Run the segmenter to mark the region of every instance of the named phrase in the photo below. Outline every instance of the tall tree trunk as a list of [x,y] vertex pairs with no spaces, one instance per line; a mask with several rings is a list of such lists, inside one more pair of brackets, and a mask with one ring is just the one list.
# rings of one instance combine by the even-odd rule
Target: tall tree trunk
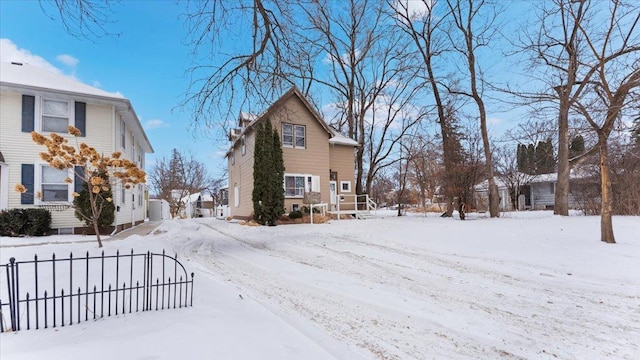
[[[555,196],[554,213],[557,215],[568,216],[569,205],[568,204],[569,190],[570,168],[568,153],[569,149],[569,138],[568,123],[569,101],[568,96],[560,95],[560,111],[558,119],[558,155],[557,176],[557,180]],[[562,89],[561,92],[566,90]]]
[[599,144],[600,154],[599,158],[600,162],[601,182],[601,241],[612,244],[615,243],[612,220],[612,207],[610,171],[609,166],[607,137],[603,134],[599,134]]

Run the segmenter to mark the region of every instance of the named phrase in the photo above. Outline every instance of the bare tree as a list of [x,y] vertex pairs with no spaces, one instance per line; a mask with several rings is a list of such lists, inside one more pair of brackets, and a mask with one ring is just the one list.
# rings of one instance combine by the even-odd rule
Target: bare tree
[[412,148],[414,153],[410,158],[409,169],[408,169],[410,180],[418,189],[421,205],[426,209],[430,199],[434,196],[440,184],[438,180],[442,177],[442,155],[441,146],[436,145],[436,139],[424,134],[419,134],[412,138],[413,142]]
[[320,68],[326,67],[326,76],[315,78],[315,83],[330,89],[334,95],[337,113],[333,125],[364,145],[356,152],[356,194],[370,193],[372,182],[377,172],[395,163],[392,154],[403,135],[419,122],[424,115],[423,109],[411,105],[421,91],[421,84],[414,81],[416,77],[415,57],[407,50],[409,44],[403,43],[398,28],[394,26],[385,9],[386,2],[380,0],[351,0],[340,2],[317,1],[302,8],[310,24],[310,38],[306,39],[307,47],[317,48],[316,52],[326,55]]
[[612,221],[611,175],[609,165],[608,140],[616,122],[620,119],[628,105],[629,94],[640,88],[640,29],[640,6],[636,5],[627,7],[622,1],[613,0],[609,9],[607,26],[590,28],[582,25],[580,30],[588,49],[587,55],[590,61],[588,75],[590,79],[586,95],[572,106],[581,114],[597,134],[598,141],[601,183],[601,241],[615,244]]
[[110,19],[114,11],[112,5],[115,1],[103,0],[61,0],[49,1],[39,0],[41,9],[45,15],[52,19],[59,18],[64,28],[67,33],[78,38],[87,39],[93,41],[106,36],[112,36],[117,37],[121,34],[111,32],[108,28],[114,22]]
[[470,98],[477,106],[485,160],[485,171],[489,186],[489,211],[491,217],[498,217],[500,213],[499,205],[500,201],[498,190],[494,177],[493,163],[487,126],[487,115],[482,86],[484,81],[481,70],[476,57],[481,47],[487,47],[499,29],[496,25],[497,13],[497,6],[485,0],[446,0],[450,12],[454,30],[448,33],[452,48],[462,56],[465,65],[464,74],[469,87],[465,91],[460,87],[449,89],[452,93]]
[[167,158],[164,157],[156,161],[149,174],[149,179],[151,186],[159,197],[169,202],[172,216],[174,217],[178,215],[185,205],[183,201],[185,197],[211,188],[214,182],[208,174],[204,164],[194,159],[193,155],[187,156],[181,153],[177,149],[173,149],[171,157]]
[[442,70],[438,67],[439,61],[450,48],[447,42],[445,26],[445,21],[450,15],[447,11],[436,15],[433,10],[438,6],[437,1],[425,0],[419,3],[414,3],[415,7],[409,7],[409,2],[389,0],[389,6],[394,9],[398,25],[413,42],[414,48],[421,60],[420,68],[422,72],[420,79],[429,87],[437,113],[437,123],[439,124],[443,150],[442,154],[444,169],[444,193],[447,205],[445,216],[451,216],[453,212],[453,201],[455,190],[453,180],[457,157],[456,152],[459,147],[459,142],[456,136],[455,125],[455,114],[454,101],[448,97],[446,87],[442,81],[446,78],[437,72]]

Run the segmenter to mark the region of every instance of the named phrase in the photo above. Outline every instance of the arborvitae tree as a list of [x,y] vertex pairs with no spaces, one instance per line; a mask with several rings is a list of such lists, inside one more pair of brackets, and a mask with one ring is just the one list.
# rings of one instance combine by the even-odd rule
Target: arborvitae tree
[[553,150],[553,145],[550,139],[546,141],[539,141],[535,149],[535,174],[546,174],[551,173],[555,171],[555,158]]
[[282,156],[282,150],[280,146],[279,136],[276,130],[272,128],[271,122],[268,120],[265,122],[258,124],[256,132],[256,141],[254,155],[254,185],[252,197],[254,212],[253,217],[255,221],[263,225],[276,225],[276,221],[284,213],[284,190],[283,186],[284,174],[284,164]]
[[254,180],[252,196],[253,206],[253,216],[254,220],[262,224],[263,224],[263,199],[266,192],[266,173],[267,169],[266,165],[265,136],[265,128],[264,123],[259,123],[257,126],[255,139],[254,162],[254,169],[253,174]]
[[[280,137],[277,131],[274,129],[272,130],[273,136],[273,147],[272,166],[271,170],[273,174],[272,176],[273,190],[273,208],[272,221],[271,225],[275,225],[275,221],[285,212],[284,201],[285,190],[283,185],[285,168],[284,165],[283,154],[280,141]],[[272,124],[268,123],[268,127]]]
[[518,167],[518,172],[525,173],[529,172],[529,159],[527,151],[527,145],[523,144],[518,144],[518,148],[516,158],[517,163]]
[[534,174],[536,173],[535,164],[535,145],[531,143],[530,143],[527,148],[527,164],[526,169],[528,174]]
[[[108,176],[102,172],[102,174],[94,173],[91,177],[101,177],[106,185],[106,189],[101,189],[99,196],[96,196],[96,207],[98,211],[96,215],[98,224],[100,227],[105,226],[109,226],[113,224],[115,217],[115,206],[113,202],[106,200],[114,198],[108,180]],[[87,215],[92,213],[88,184],[84,181],[83,185],[83,189],[76,198],[75,196],[73,203],[75,210],[75,215],[78,220],[84,221],[87,227],[93,226],[92,217]]]
[[576,135],[578,136],[574,137],[569,146],[569,159],[571,159],[585,152],[584,138],[580,135]]

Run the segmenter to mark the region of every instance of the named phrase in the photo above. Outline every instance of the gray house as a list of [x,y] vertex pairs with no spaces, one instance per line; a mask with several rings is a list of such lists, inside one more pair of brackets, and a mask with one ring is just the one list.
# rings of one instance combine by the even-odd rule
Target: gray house
[[[555,203],[555,195],[557,179],[557,173],[549,173],[551,174],[527,175],[523,174],[520,178],[525,179],[524,183],[519,186],[518,197],[518,201],[514,205],[510,200],[510,195],[508,186],[500,179],[496,176],[496,184],[498,185],[500,197],[500,211],[511,211],[517,208],[525,210],[553,210]],[[488,183],[486,180],[474,187],[476,199],[476,206],[479,211],[488,210]],[[571,187],[578,186],[577,180],[585,178],[585,174],[572,170],[570,175]],[[578,200],[574,194],[570,192],[569,197],[569,208],[578,208],[580,205]]]

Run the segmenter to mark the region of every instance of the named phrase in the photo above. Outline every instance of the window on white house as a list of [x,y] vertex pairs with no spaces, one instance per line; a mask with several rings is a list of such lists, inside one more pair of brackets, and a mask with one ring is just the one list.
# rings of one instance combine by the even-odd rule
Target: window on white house
[[143,199],[144,189],[142,184],[138,184],[138,205],[141,206],[143,205]]
[[67,133],[67,128],[70,124],[69,107],[69,103],[66,101],[60,101],[43,99],[42,104],[42,130],[48,132]]
[[52,201],[68,201],[69,195],[69,184],[64,181],[69,175],[67,170],[59,170],[43,164],[41,175],[41,200],[45,202]]
[[301,175],[285,175],[285,197],[292,198],[300,198],[304,197],[305,187],[305,176]]
[[138,164],[137,164],[140,169],[144,168],[143,167],[142,158],[142,151],[141,147],[138,147]]
[[241,138],[241,154],[244,155],[245,155],[246,151],[246,143],[245,136],[244,134]]
[[550,192],[551,194],[555,194],[555,183],[552,182],[548,185],[550,185]]
[[136,153],[135,138],[132,133],[131,150],[131,161],[135,161],[136,157]]
[[340,184],[341,192],[351,192],[351,182],[349,181],[341,181]]
[[121,120],[120,124],[121,134],[121,145],[123,149],[126,149],[126,129],[124,120]]
[[125,195],[126,197],[125,190],[126,190],[124,185],[121,185],[121,204],[125,204],[126,200]]

